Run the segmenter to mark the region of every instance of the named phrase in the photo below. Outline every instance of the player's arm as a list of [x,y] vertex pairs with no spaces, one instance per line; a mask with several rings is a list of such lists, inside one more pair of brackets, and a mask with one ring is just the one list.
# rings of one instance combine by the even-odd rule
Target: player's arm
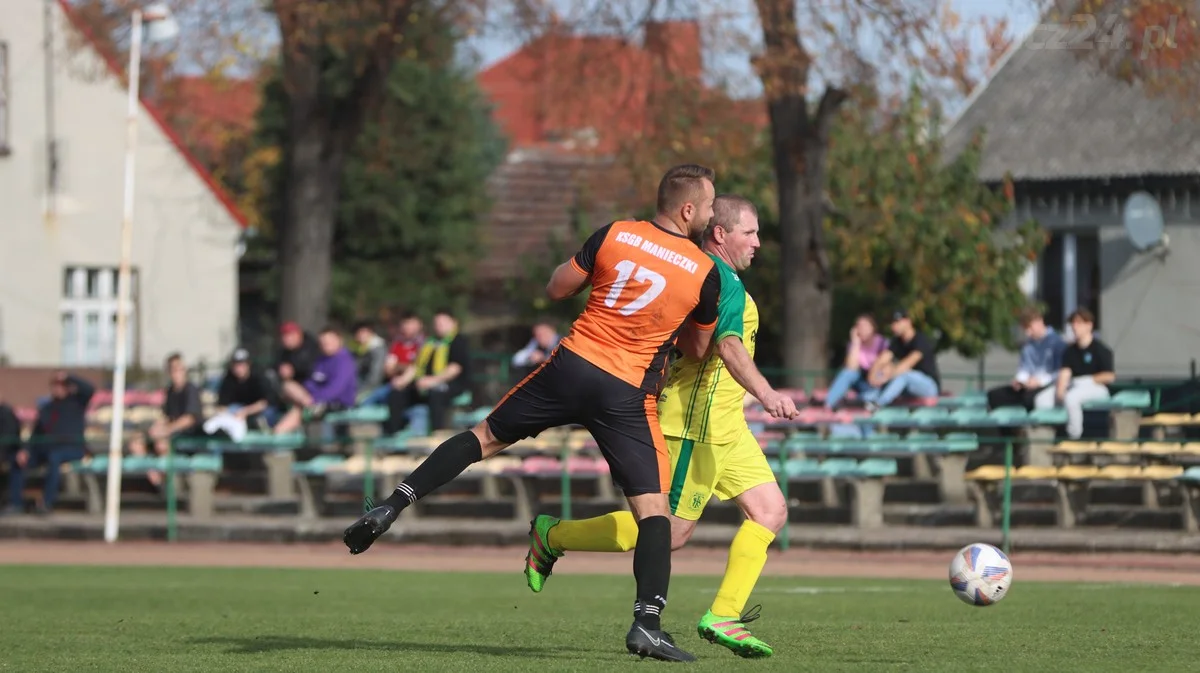
[[753,396],[761,401],[765,397],[769,395],[773,390],[769,383],[757,368],[742,340],[734,335],[727,335],[722,337],[717,344],[717,352],[734,380]]
[[574,257],[556,268],[546,288],[547,296],[554,301],[560,301],[576,295],[590,284],[597,254],[611,229],[612,224],[604,226],[591,235]]
[[712,344],[717,322],[721,288],[720,273],[715,265],[711,269],[702,286],[699,301],[690,316],[691,323],[681,333],[677,345],[681,352],[690,357],[697,359],[705,359]]

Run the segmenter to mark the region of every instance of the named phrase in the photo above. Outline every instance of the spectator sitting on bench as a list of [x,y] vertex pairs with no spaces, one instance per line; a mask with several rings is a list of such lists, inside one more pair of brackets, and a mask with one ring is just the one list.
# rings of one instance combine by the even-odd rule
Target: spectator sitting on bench
[[448,427],[450,407],[453,399],[467,390],[470,381],[469,350],[465,337],[458,334],[458,322],[448,310],[439,310],[434,316],[433,323],[435,336],[422,345],[416,361],[405,374],[392,380],[393,389],[388,396],[389,418],[383,429],[386,434],[393,434],[408,426],[407,412],[410,407],[423,402],[429,406],[430,427],[433,431]]
[[420,348],[425,341],[422,320],[413,313],[404,313],[396,324],[392,331],[393,340],[384,362],[385,382],[371,392],[360,402],[360,406],[371,406],[385,404],[388,395],[393,388],[392,381],[405,374],[416,358]]
[[1067,346],[1063,353],[1056,384],[1038,393],[1035,398],[1035,408],[1046,409],[1061,405],[1068,411],[1067,434],[1071,439],[1077,439],[1083,435],[1083,404],[1090,401],[1106,399],[1110,397],[1109,385],[1115,380],[1114,352],[1093,335],[1095,320],[1093,314],[1085,308],[1081,308],[1072,313],[1068,321],[1075,337],[1074,342]]
[[1029,410],[1033,409],[1036,396],[1054,384],[1062,365],[1062,357],[1066,344],[1060,335],[1045,323],[1043,316],[1039,309],[1029,308],[1021,314],[1021,324],[1027,340],[1021,347],[1018,369],[1014,378],[1008,385],[995,387],[987,392],[988,410],[1005,406],[1021,406]]
[[384,383],[386,362],[389,354],[388,345],[382,337],[377,334],[369,322],[362,321],[355,324],[353,332],[354,338],[350,348],[356,359],[357,387],[358,391],[365,394],[374,392]]
[[52,378],[50,400],[39,409],[28,448],[18,448],[11,456],[9,480],[9,503],[3,510],[3,514],[19,514],[24,512],[23,492],[27,471],[43,465],[46,469],[41,506],[36,509],[38,513],[47,514],[52,511],[57,499],[62,465],[82,459],[86,453],[85,434],[87,408],[95,391],[94,385],[79,377],[59,372]]
[[271,404],[272,392],[271,387],[261,372],[254,369],[249,352],[243,348],[238,348],[232,355],[225,374],[220,381],[217,397],[217,413],[204,424],[205,433],[211,435],[223,429],[234,441],[240,441],[247,429],[270,425],[264,415]]
[[301,329],[297,323],[289,321],[282,324],[280,328],[280,352],[279,359],[274,369],[280,387],[288,381],[305,382],[311,377],[316,360],[320,357],[320,350],[316,341],[311,335]]
[[867,313],[859,316],[851,330],[843,369],[836,376],[827,393],[825,407],[829,410],[835,409],[850,389],[854,389],[861,398],[874,396],[879,393],[868,381],[869,374],[876,360],[887,349],[887,339],[878,333],[877,325],[874,318]]
[[559,344],[561,337],[553,325],[545,320],[532,326],[532,338],[522,349],[513,355],[511,362],[517,379],[523,379],[543,362],[549,359],[550,355]]
[[315,363],[311,377],[302,384],[295,381],[284,381],[282,393],[285,401],[293,405],[274,428],[276,434],[284,434],[296,431],[305,420],[320,420],[327,412],[344,410],[354,406],[357,394],[356,375],[356,365],[353,357],[343,344],[343,339],[335,327],[327,326],[319,335],[319,345],[322,355]]
[[[131,456],[147,456],[147,444],[151,444],[156,455],[163,456],[168,453],[170,441],[178,437],[202,435],[203,415],[199,388],[188,379],[187,368],[180,353],[173,353],[166,359],[166,369],[170,380],[161,410],[163,416],[154,422],[145,435],[138,433],[131,438],[129,448]],[[159,471],[147,472],[148,481],[156,487],[162,485],[163,475]]]
[[22,431],[20,420],[11,406],[0,399],[0,460],[8,461],[13,453],[20,448]]
[[918,398],[938,397],[940,388],[940,378],[934,343],[925,335],[916,330],[906,310],[900,309],[892,314],[891,330],[894,337],[889,341],[888,348],[876,359],[868,377],[868,383],[879,390],[877,395],[866,394],[867,408],[872,410],[890,404],[902,394]]

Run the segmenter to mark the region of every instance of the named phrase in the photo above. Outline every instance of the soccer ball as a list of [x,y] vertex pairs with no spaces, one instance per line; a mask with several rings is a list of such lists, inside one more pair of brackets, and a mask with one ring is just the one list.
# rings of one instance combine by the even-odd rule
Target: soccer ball
[[1012,564],[1004,553],[995,547],[982,543],[974,543],[958,551],[951,561],[949,568],[949,582],[956,596],[969,605],[987,606],[998,602],[1005,597],[1012,581],[1013,575]]

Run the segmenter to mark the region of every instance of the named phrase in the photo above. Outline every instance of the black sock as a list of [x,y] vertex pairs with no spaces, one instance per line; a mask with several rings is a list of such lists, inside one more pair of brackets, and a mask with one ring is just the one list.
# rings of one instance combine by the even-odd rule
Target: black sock
[[400,511],[405,507],[451,481],[474,463],[482,460],[481,444],[473,432],[467,431],[450,438],[437,447],[394,491],[383,504],[389,505]]
[[638,522],[639,530],[633,563],[634,574],[637,587],[637,599],[634,610],[635,621],[649,631],[661,629],[660,615],[665,605],[671,570],[671,528],[669,519],[665,516],[652,516]]

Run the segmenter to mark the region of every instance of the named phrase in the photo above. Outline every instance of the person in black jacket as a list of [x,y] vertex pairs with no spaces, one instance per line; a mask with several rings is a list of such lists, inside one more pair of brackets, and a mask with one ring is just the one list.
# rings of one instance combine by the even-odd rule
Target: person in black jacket
[[230,413],[243,419],[252,428],[257,427],[264,414],[272,402],[273,394],[269,383],[261,372],[254,368],[249,352],[245,349],[239,347],[233,354],[226,372],[219,385],[217,404],[217,413]]
[[21,437],[21,426],[19,420],[11,406],[4,402],[0,401],[0,458],[5,460],[20,447]]
[[85,454],[85,433],[87,408],[95,390],[93,385],[79,377],[60,372],[51,379],[51,400],[39,410],[28,448],[19,448],[12,457],[9,485],[9,503],[3,513],[24,513],[23,490],[27,471],[42,465],[46,467],[42,504],[38,509],[39,513],[50,513],[57,499],[61,473],[60,469],[63,464],[82,459]]
[[297,323],[288,321],[283,324],[280,331],[280,354],[276,369],[280,382],[294,381],[303,385],[312,376],[316,361],[322,356],[315,338],[301,329]]

